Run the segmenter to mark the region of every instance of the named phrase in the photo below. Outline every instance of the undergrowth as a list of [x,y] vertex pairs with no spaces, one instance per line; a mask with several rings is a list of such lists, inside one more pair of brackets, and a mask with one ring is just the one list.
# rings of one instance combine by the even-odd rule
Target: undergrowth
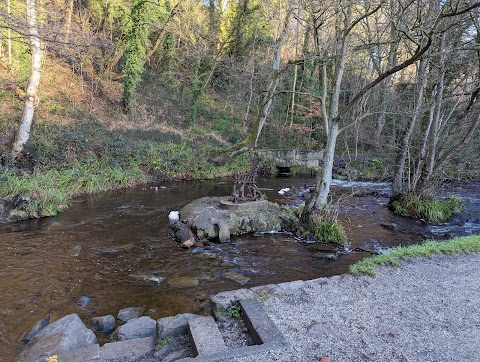
[[[82,123],[76,126],[69,126],[46,122],[35,126],[31,139],[15,168],[9,168],[1,173],[0,199],[10,200],[16,197],[23,199],[21,209],[30,217],[53,216],[68,206],[69,199],[82,194],[92,194],[104,191],[127,188],[144,183],[175,179],[208,179],[229,176],[238,171],[242,172],[249,168],[247,155],[240,156],[219,167],[207,161],[202,150],[197,150],[176,136],[155,131],[128,130],[124,131],[112,131],[95,122]],[[18,204],[10,207],[17,208]]]
[[331,242],[343,245],[347,242],[345,232],[342,226],[338,220],[337,213],[329,209],[324,209],[324,210],[312,213],[309,218],[310,227],[313,232],[315,239],[319,241],[326,242]]
[[349,270],[351,274],[356,275],[364,274],[372,276],[376,275],[375,267],[379,265],[384,265],[399,266],[401,260],[405,260],[414,257],[429,257],[434,254],[444,254],[465,253],[480,252],[480,235],[471,235],[473,236],[459,237],[444,241],[428,241],[422,244],[406,246],[407,247],[397,247],[388,253],[366,258],[350,266]]
[[408,195],[403,195],[393,200],[389,204],[389,208],[395,213],[402,216],[419,218],[432,222],[444,222],[448,220],[456,214],[460,213],[463,209],[462,201],[458,198],[453,196],[438,200],[431,198],[425,198],[412,194],[406,194]]

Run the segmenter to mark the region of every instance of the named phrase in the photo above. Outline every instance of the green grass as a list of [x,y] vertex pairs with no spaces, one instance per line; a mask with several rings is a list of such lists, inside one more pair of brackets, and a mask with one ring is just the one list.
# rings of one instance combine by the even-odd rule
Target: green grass
[[325,209],[314,213],[310,216],[309,225],[311,229],[316,240],[323,242],[330,242],[345,245],[347,241],[346,237],[345,232],[342,226],[338,221],[337,214],[329,209]]
[[139,168],[124,169],[118,166],[112,165],[103,159],[91,159],[88,163],[78,164],[74,168],[63,170],[51,170],[37,171],[31,174],[23,172],[19,174],[7,173],[1,176],[0,191],[0,198],[7,199],[19,195],[28,201],[23,207],[29,217],[53,216],[57,214],[68,206],[68,200],[75,196],[82,194],[94,194],[102,191],[126,188],[146,181],[145,176]]
[[389,253],[367,258],[352,265],[349,270],[351,274],[356,275],[364,274],[372,276],[376,275],[375,267],[379,265],[384,265],[399,266],[401,260],[405,260],[414,257],[429,257],[434,254],[446,254],[465,253],[480,252],[480,235],[472,235],[474,236],[459,237],[444,241],[428,241],[422,244],[399,247],[395,248]]
[[111,131],[94,122],[89,122],[74,126],[64,126],[53,123],[46,122],[35,127],[31,140],[27,145],[22,157],[16,168],[0,174],[0,200],[22,199],[22,205],[13,205],[19,217],[26,213],[31,218],[55,215],[67,207],[70,199],[75,196],[131,187],[143,183],[177,179],[209,179],[228,176],[248,169],[248,155],[239,156],[220,166],[209,163],[201,150],[197,151],[188,144],[177,139],[173,136],[156,132]]
[[461,212],[463,208],[462,201],[456,197],[449,197],[440,200],[429,198],[423,198],[419,196],[411,194],[407,194],[402,196],[399,198],[390,202],[389,207],[395,213],[402,216],[419,218],[432,222],[444,222],[448,220],[453,216]]

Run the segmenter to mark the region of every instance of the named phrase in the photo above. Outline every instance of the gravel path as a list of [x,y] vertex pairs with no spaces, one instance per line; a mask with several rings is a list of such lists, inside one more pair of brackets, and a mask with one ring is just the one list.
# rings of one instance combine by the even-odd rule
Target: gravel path
[[320,361],[322,356],[330,356],[330,362],[347,361],[435,361],[480,361],[480,253],[475,254],[447,256],[440,255],[427,259],[421,258],[406,262],[399,268],[380,267],[375,278],[364,276],[357,278],[350,275],[338,276],[326,279],[324,284],[311,285],[298,293],[280,298],[270,298],[264,304],[267,312],[291,344],[290,348],[233,360],[231,361]]

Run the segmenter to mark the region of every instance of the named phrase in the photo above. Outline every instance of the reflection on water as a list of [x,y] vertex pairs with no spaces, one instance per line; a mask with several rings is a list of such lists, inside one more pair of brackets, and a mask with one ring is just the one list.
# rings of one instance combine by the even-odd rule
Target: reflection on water
[[[168,226],[168,213],[199,197],[228,195],[233,187],[230,182],[182,182],[165,184],[166,188],[142,188],[75,200],[67,211],[57,217],[0,225],[0,247],[2,251],[0,262],[0,350],[7,361],[13,359],[21,346],[19,342],[26,331],[47,314],[54,319],[75,311],[86,321],[93,316],[117,313],[119,309],[130,306],[144,306],[154,318],[185,312],[207,313],[209,308],[208,295],[219,291],[257,285],[327,276],[346,272],[350,264],[364,257],[367,253],[347,253],[335,261],[315,257],[317,251],[313,246],[297,242],[291,235],[240,236],[227,244],[212,244],[186,251],[178,247]],[[384,250],[399,244],[415,243],[434,234],[468,234],[467,226],[476,233],[480,230],[478,197],[469,197],[468,212],[452,224],[431,226],[393,215],[386,209],[388,184],[335,182],[334,200],[338,203],[340,218],[347,231],[351,249],[358,247],[377,250]],[[266,192],[270,200],[281,202],[294,202],[292,195],[279,196],[276,191],[285,186],[298,188],[313,183],[312,179],[289,178],[260,181],[258,186],[272,190]],[[461,196],[473,196],[477,189],[471,185],[461,190],[454,190]],[[94,301],[86,308],[82,308],[76,301],[82,296],[88,296]],[[379,222],[394,222],[399,225],[397,231],[386,230]]]

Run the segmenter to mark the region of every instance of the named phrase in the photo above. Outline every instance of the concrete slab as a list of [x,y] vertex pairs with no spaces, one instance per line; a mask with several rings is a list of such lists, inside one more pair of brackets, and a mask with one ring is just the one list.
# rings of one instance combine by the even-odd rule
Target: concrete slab
[[58,362],[93,362],[100,361],[100,346],[97,344],[89,346],[80,348],[74,350],[59,354],[57,357]]
[[256,344],[262,344],[279,342],[282,343],[286,342],[286,341],[283,335],[278,329],[271,319],[266,313],[261,304],[257,300],[251,299],[246,300],[241,300],[240,305],[243,311],[243,318],[252,338]]
[[195,355],[209,355],[220,352],[225,352],[227,348],[221,334],[213,317],[209,316],[204,317],[200,317],[193,319],[188,322],[189,328],[189,335],[192,343],[192,347]]
[[257,211],[265,209],[268,207],[268,201],[266,200],[253,201],[249,202],[234,203],[230,201],[226,200],[221,200],[220,203],[221,208],[228,210],[245,211]]
[[278,294],[283,295],[294,294],[301,290],[305,288],[306,286],[305,282],[301,280],[296,280],[298,281],[294,281],[276,284],[278,285],[270,292],[273,294]]
[[239,300],[246,299],[251,299],[255,297],[255,293],[249,289],[236,289],[238,290],[222,292],[215,295],[211,296],[211,300],[214,305],[214,310],[225,310],[229,307],[235,302]]
[[268,343],[266,344],[258,345],[243,347],[231,350],[227,350],[226,352],[221,352],[209,355],[198,356],[194,358],[186,358],[175,361],[177,362],[209,362],[224,361],[228,361],[233,358],[239,358],[255,354],[267,352],[275,349],[284,348],[288,346],[288,344],[282,343]]
[[100,354],[100,358],[102,362],[120,362],[135,361],[144,358],[152,357],[155,349],[156,337],[148,337],[146,338],[141,338],[122,341],[118,342],[108,343],[101,347]]

